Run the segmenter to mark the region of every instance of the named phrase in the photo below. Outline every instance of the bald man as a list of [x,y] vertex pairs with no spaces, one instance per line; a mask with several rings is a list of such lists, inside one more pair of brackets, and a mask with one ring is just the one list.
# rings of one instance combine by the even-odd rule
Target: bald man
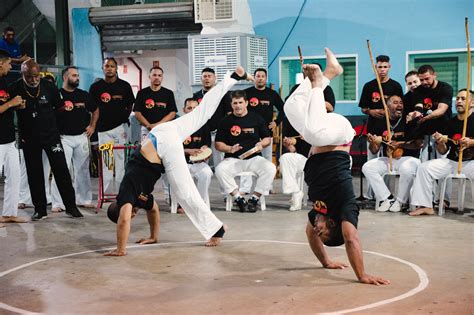
[[20,134],[20,140],[24,153],[30,190],[35,211],[32,217],[33,222],[47,218],[47,208],[42,160],[42,149],[46,153],[59,189],[60,194],[65,206],[66,214],[72,217],[79,218],[83,216],[76,206],[75,195],[61,142],[54,111],[62,106],[59,92],[55,85],[48,81],[40,78],[40,67],[33,59],[29,59],[21,65],[22,78],[13,84],[10,91],[11,97],[20,96],[26,101],[25,109],[18,110],[18,122]]

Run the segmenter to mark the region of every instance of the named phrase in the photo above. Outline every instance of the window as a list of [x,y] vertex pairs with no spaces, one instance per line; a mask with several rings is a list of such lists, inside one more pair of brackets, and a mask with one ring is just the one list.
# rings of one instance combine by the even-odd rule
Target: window
[[[356,101],[357,91],[357,60],[356,56],[337,56],[340,63],[344,70],[342,75],[331,81],[330,85],[335,93],[336,101]],[[289,92],[294,85],[302,79],[300,62],[298,57],[286,57],[280,59],[280,74],[281,92],[282,98],[287,97]],[[326,63],[325,56],[317,57],[305,57],[305,63],[320,63],[324,69]]]
[[459,50],[458,51],[422,52],[407,52],[408,58],[408,72],[412,69],[416,69],[425,64],[431,65],[436,71],[438,80],[449,83],[453,88],[454,95],[460,88],[466,88],[467,78],[467,55],[465,51]]

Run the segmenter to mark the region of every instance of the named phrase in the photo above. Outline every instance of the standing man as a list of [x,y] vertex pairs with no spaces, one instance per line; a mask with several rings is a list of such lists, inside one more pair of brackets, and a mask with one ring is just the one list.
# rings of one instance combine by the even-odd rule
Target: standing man
[[405,81],[407,89],[408,87],[408,91],[403,97],[404,109],[404,113],[405,117],[408,113],[414,111],[414,105],[415,107],[413,96],[414,98],[414,92],[418,86],[420,86],[421,83],[416,70],[413,70],[408,72],[405,76]]
[[162,67],[154,67],[150,69],[149,77],[151,82],[150,86],[139,91],[137,95],[134,107],[135,116],[142,126],[142,130],[141,135],[143,141],[148,134],[149,130],[162,123],[172,120],[176,117],[177,109],[175,101],[174,93],[170,90],[162,86],[163,75],[164,73]]
[[[385,114],[376,78],[364,84],[359,104],[359,106],[364,114],[368,115],[367,130],[368,133],[375,134],[375,132],[380,125],[385,125]],[[391,66],[389,57],[385,55],[380,55],[376,57],[376,70],[380,79],[384,95],[387,100],[390,96],[395,95],[402,97],[403,93],[401,85],[396,81],[389,77],[389,73]],[[378,156],[372,153],[368,148],[367,159],[369,160]]]
[[434,139],[430,136],[436,132],[443,133],[446,125],[452,115],[451,104],[452,106],[453,91],[452,87],[447,83],[437,80],[437,76],[435,71],[431,65],[423,65],[418,70],[418,74],[421,84],[415,91],[413,96],[415,106],[414,111],[409,114],[408,120],[413,120],[420,125],[421,132],[425,137],[424,145],[421,156],[421,162],[431,159],[431,152],[434,145]]
[[[62,72],[63,82],[63,86],[60,90],[61,100],[61,107],[56,109],[56,116],[59,130],[68,168],[72,172],[71,166],[73,165],[74,171],[74,186],[76,194],[76,201],[79,206],[86,207],[93,207],[90,175],[89,168],[89,153],[90,155],[89,140],[90,136],[94,133],[99,113],[99,109],[93,105],[87,92],[78,88],[79,84],[79,73],[77,68],[73,66],[68,66]],[[52,205],[52,212],[61,212],[64,207],[54,177],[51,185]]]
[[[209,120],[207,124],[211,132],[212,147],[213,153],[212,159],[214,169],[221,162],[223,158],[223,153],[215,149],[215,141],[216,131],[221,121],[228,113],[232,112],[231,103],[231,99],[230,94],[228,91],[225,96],[221,100],[218,107],[215,112]],[[201,90],[198,91],[193,94],[193,98],[200,103],[203,97],[212,87],[216,85],[216,78],[215,71],[211,68],[207,67],[202,70],[201,78],[202,86]]]
[[[275,165],[262,157],[260,151],[271,144],[271,134],[267,124],[260,115],[247,111],[248,103],[244,90],[232,91],[232,106],[233,110],[232,114],[223,119],[218,129],[216,137],[216,149],[225,153],[225,159],[216,167],[216,176],[225,193],[232,195],[241,212],[256,212],[258,202],[261,196],[267,193],[273,181],[276,171]],[[253,196],[247,201],[243,198],[239,192],[239,188],[235,181],[235,175],[247,171],[255,172],[258,176]],[[240,160],[239,156],[253,148],[257,148],[257,152]]]
[[[2,214],[0,218],[0,222],[5,223],[22,223],[27,221],[17,216],[20,187],[20,175],[19,152],[16,146],[15,136],[14,117],[13,110],[24,106],[23,100],[20,95],[10,99],[4,78],[11,69],[11,59],[7,51],[0,49],[0,168],[4,168],[5,175],[4,196]],[[4,226],[0,223],[0,227]]]
[[42,159],[42,151],[44,150],[50,163],[53,174],[56,179],[61,197],[65,205],[66,214],[75,217],[84,217],[76,207],[75,194],[60,138],[54,111],[61,106],[61,102],[59,92],[56,87],[50,82],[40,78],[40,69],[38,64],[30,58],[21,65],[22,78],[14,83],[11,88],[11,96],[20,96],[26,100],[26,108],[18,112],[18,122],[20,133],[20,139],[23,148],[32,200],[35,210],[31,220],[39,220],[47,218],[45,189]]
[[[89,91],[92,99],[92,103],[98,106],[99,112],[99,116],[97,125],[99,145],[112,142],[116,145],[123,145],[128,142],[130,130],[129,116],[132,110],[133,104],[135,100],[132,89],[129,83],[118,78],[117,69],[117,61],[113,58],[105,58],[103,65],[104,78],[92,84]],[[124,173],[124,150],[114,150],[115,180],[113,176],[114,172],[103,165],[102,166],[103,170],[104,192],[111,193],[117,190],[113,187],[115,183],[117,189]]]

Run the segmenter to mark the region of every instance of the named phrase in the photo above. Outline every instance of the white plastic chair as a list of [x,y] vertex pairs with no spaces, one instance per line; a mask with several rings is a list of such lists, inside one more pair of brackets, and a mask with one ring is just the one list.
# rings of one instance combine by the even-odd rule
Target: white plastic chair
[[443,181],[440,192],[439,203],[439,208],[438,215],[441,216],[444,214],[444,200],[448,179],[456,180],[460,180],[460,186],[458,190],[458,211],[463,213],[464,207],[465,196],[466,184],[467,179],[470,183],[471,187],[471,199],[474,199],[474,190],[473,181],[464,174],[451,174],[446,177]]

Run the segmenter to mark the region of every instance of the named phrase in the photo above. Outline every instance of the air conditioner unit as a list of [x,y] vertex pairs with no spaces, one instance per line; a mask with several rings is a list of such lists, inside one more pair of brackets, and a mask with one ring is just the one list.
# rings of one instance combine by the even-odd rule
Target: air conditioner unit
[[248,73],[253,73],[256,68],[268,68],[268,54],[267,39],[262,37],[246,34],[222,34],[213,36],[193,35],[188,36],[190,79],[192,85],[201,85],[201,71],[206,67],[214,68],[218,80],[222,79],[227,71],[233,71],[238,65],[242,65],[246,69]]
[[234,20],[234,15],[235,9],[234,4],[234,0],[194,0],[195,18],[196,23],[216,22],[223,21],[229,21]]

